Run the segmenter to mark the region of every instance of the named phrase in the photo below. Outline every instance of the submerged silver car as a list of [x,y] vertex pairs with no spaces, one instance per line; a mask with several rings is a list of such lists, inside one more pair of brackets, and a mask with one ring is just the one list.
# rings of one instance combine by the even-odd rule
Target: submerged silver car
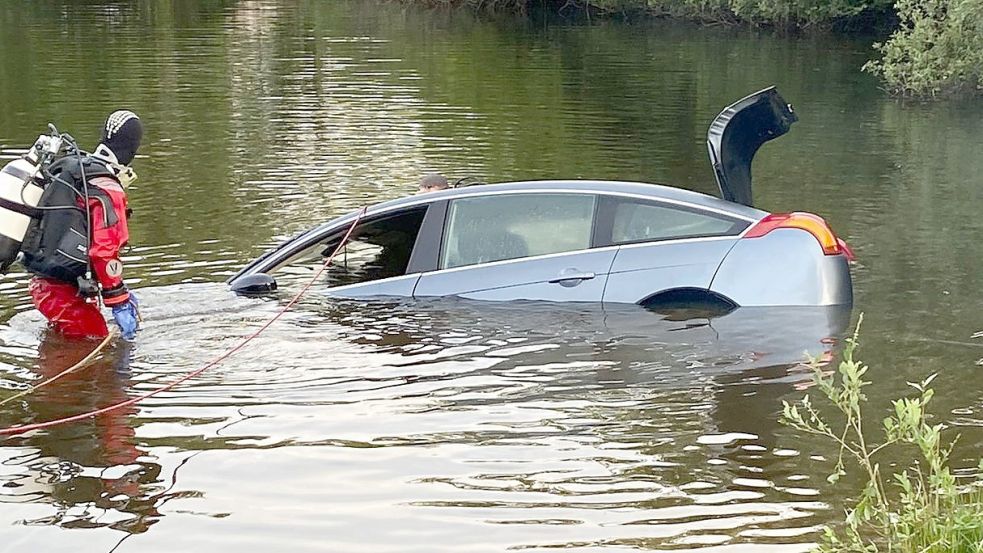
[[[807,213],[771,214],[751,206],[751,159],[762,144],[787,132],[797,116],[772,87],[735,102],[714,119],[707,137],[710,156],[723,199],[661,185],[621,182],[574,180],[519,182],[470,186],[397,199],[369,207],[326,274],[326,292],[340,297],[402,296],[407,297],[457,296],[477,300],[532,300],[639,304],[649,306],[823,306],[852,304],[849,249],[819,216]],[[259,257],[228,280],[233,290],[242,293],[266,292],[276,287],[276,279],[309,277],[336,248],[357,215],[353,212],[301,234]]]

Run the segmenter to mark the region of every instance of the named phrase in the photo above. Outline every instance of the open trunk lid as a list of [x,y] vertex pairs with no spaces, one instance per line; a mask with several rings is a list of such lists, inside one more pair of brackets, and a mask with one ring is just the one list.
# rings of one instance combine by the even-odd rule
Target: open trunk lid
[[728,106],[713,120],[708,131],[708,149],[715,176],[723,199],[752,207],[751,163],[756,152],[764,143],[787,133],[794,122],[799,119],[773,86],[748,96]]

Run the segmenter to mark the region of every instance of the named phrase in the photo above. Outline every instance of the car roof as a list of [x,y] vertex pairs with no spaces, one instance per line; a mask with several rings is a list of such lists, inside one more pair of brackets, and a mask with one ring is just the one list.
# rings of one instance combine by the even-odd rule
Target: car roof
[[373,205],[368,208],[367,214],[376,213],[441,200],[447,200],[459,198],[514,193],[582,192],[623,196],[654,200],[684,205],[695,208],[727,213],[740,218],[755,221],[767,215],[767,212],[693,191],[662,185],[632,182],[589,180],[543,180],[541,181],[524,181],[489,184],[480,184],[409,196]]
[[[676,204],[693,209],[702,209],[736,217],[754,223],[769,214],[755,208],[724,200],[701,193],[663,185],[616,181],[582,180],[545,180],[511,182],[491,184],[479,184],[408,196],[367,206],[362,218],[410,207],[426,205],[437,201],[471,197],[524,193],[591,193],[630,197]],[[359,209],[328,221],[292,238],[286,242],[313,234],[318,234],[328,229],[350,223],[363,211]]]

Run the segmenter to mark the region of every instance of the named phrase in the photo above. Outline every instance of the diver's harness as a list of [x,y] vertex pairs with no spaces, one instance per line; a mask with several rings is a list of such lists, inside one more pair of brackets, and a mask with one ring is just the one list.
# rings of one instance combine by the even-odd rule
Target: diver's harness
[[[111,151],[102,144],[93,155],[81,150],[71,135],[59,133],[53,125],[49,125],[50,136],[42,135],[24,158],[11,163],[2,170],[7,173],[11,165],[26,160],[37,164],[26,171],[18,165],[19,175],[23,179],[18,198],[10,200],[11,182],[5,182],[6,194],[0,194],[0,227],[4,222],[3,217],[28,216],[30,220],[20,240],[21,262],[30,272],[77,285],[82,296],[97,297],[100,289],[92,269],[89,251],[92,224],[89,206],[92,199],[103,203],[103,226],[111,226],[119,221],[109,196],[97,186],[89,186],[90,179],[110,177],[119,181],[125,187],[136,178],[131,169],[120,165]],[[5,259],[0,259],[0,268],[4,273],[13,260],[7,247]],[[3,238],[9,242],[19,237],[8,237],[5,232]],[[40,198],[36,197],[37,186],[41,189]]]

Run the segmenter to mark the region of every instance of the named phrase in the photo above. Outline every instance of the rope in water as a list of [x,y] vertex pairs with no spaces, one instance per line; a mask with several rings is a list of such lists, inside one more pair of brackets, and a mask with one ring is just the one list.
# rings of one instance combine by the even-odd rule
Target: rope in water
[[87,355],[83,359],[48,379],[43,381],[1,401],[0,406],[24,396],[28,395],[50,384],[71,373],[84,367],[93,361],[97,356],[114,338],[118,337],[119,333],[118,328],[113,327],[105,338]]
[[168,390],[200,374],[224,361],[243,348],[268,328],[289,310],[318,280],[327,269],[335,257],[346,244],[359,221],[365,213],[367,208],[363,207],[357,214],[348,230],[332,253],[315,274],[287,304],[287,305],[257,330],[242,340],[238,344],[204,366],[166,385],[139,396],[99,409],[84,413],[43,422],[0,429],[0,436],[8,436],[82,420],[107,413],[130,406]]

